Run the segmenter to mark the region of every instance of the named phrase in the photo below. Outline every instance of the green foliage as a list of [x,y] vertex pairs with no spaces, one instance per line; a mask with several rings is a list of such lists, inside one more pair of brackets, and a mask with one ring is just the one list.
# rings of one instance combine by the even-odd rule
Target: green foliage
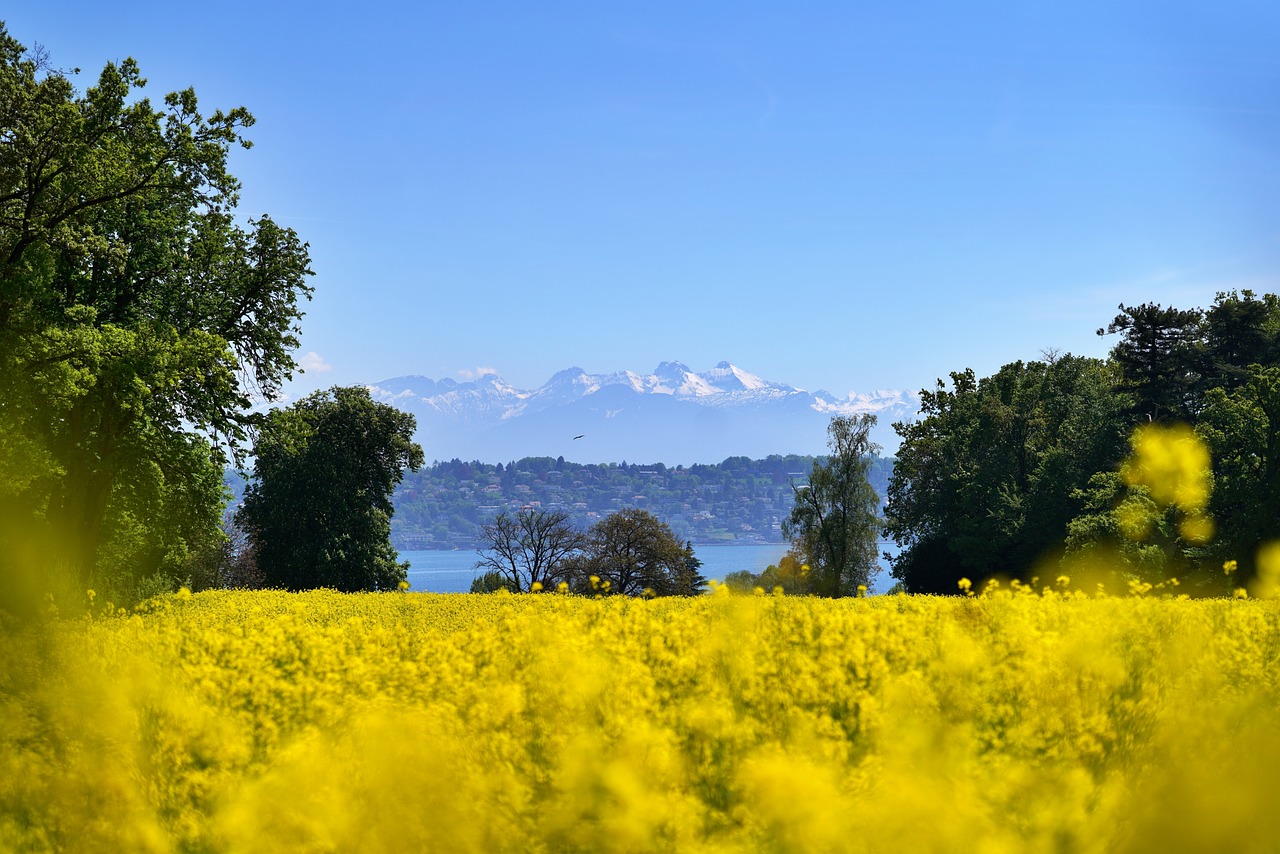
[[[401,549],[432,548],[484,548],[489,544],[482,529],[501,513],[537,509],[565,512],[576,527],[584,529],[623,506],[641,506],[668,524],[678,538],[698,544],[716,542],[751,543],[781,542],[780,525],[795,501],[790,482],[804,477],[813,466],[814,456],[773,455],[765,459],[730,458],[722,463],[669,467],[659,463],[640,465],[560,463],[551,457],[529,458],[498,465],[456,459],[437,462],[416,474],[407,475],[394,497],[393,542]],[[870,474],[874,487],[883,494],[892,461],[875,457]]]
[[1205,391],[1219,388],[1229,393],[1249,382],[1252,365],[1274,365],[1280,362],[1280,298],[1273,294],[1266,294],[1259,300],[1251,290],[1218,293],[1214,304],[1204,315],[1203,341],[1200,346],[1203,357],[1203,372],[1206,378]]
[[815,577],[811,567],[794,553],[788,553],[782,557],[777,565],[769,565],[756,580],[756,585],[770,593],[779,587],[786,595],[807,595],[813,593]]
[[826,459],[814,463],[806,486],[793,485],[795,500],[791,513],[782,526],[783,536],[791,541],[793,551],[801,562],[809,567],[808,578],[809,592],[830,597],[856,595],[860,586],[868,586],[871,574],[877,570],[877,541],[882,524],[878,515],[879,499],[869,480],[872,456],[879,450],[869,439],[869,432],[877,419],[872,415],[833,418],[828,427],[828,442],[831,453]]
[[1132,579],[1153,584],[1170,577],[1187,577],[1190,566],[1187,544],[1180,540],[1177,509],[1160,506],[1145,488],[1127,486],[1118,471],[1097,472],[1076,495],[1084,502],[1080,513],[1067,523],[1066,553],[1075,564],[1097,566],[1110,565],[1116,570],[1107,581]]
[[[1280,534],[1280,298],[1248,291],[1219,293],[1208,311],[1167,308],[1152,304],[1125,308],[1101,334],[1121,334],[1108,362],[1070,357],[1007,365],[994,376],[978,380],[971,371],[951,374],[953,388],[922,392],[922,417],[914,423],[894,425],[903,438],[889,492],[889,532],[904,548],[894,562],[894,574],[910,592],[954,593],[961,576],[976,582],[993,574],[1028,579],[1040,563],[1065,552],[1068,559],[1113,567],[1122,580],[1154,583],[1175,575],[1189,593],[1219,594],[1252,580],[1260,547]],[[1178,429],[1147,427],[1154,422],[1175,421],[1188,423],[1208,446],[1201,495],[1195,506],[1181,506],[1122,473],[1126,437],[1133,433],[1135,448],[1148,429],[1163,429],[1168,442]],[[1239,572],[1228,580],[1221,568],[1230,560]]]
[[1120,312],[1106,328],[1097,330],[1098,336],[1121,333],[1121,340],[1112,348],[1111,359],[1120,369],[1120,387],[1134,396],[1133,412],[1148,420],[1189,419],[1197,409],[1196,397],[1201,381],[1199,370],[1202,366],[1198,344],[1204,314],[1197,310],[1185,311],[1150,303],[1131,307],[1120,304]]
[[[815,577],[809,565],[805,563],[792,551],[784,555],[776,565],[770,565],[758,575],[746,570],[740,570],[727,574],[723,582],[734,594],[745,594],[754,593],[757,589],[770,594],[780,591],[786,595],[813,595]],[[854,594],[860,593],[855,588]]]
[[1069,522],[1085,508],[1083,490],[1096,472],[1114,469],[1125,454],[1127,396],[1116,390],[1114,369],[1100,361],[1067,355],[1040,362],[1017,362],[1004,366],[996,375],[978,380],[971,370],[952,374],[950,391],[940,380],[935,390],[921,392],[921,417],[917,421],[893,425],[903,439],[889,488],[887,533],[904,549],[893,561],[893,574],[912,593],[955,593],[961,576],[976,581],[994,575],[1027,578],[1038,560],[1062,550]]
[[474,578],[469,589],[469,593],[493,593],[504,590],[512,593],[511,583],[501,572],[490,570]]
[[1209,511],[1218,521],[1218,532],[1212,552],[1215,564],[1227,560],[1238,560],[1240,582],[1246,582],[1256,574],[1256,553],[1261,543],[1280,538],[1280,366],[1253,365],[1235,390],[1213,389],[1206,396],[1206,407],[1196,428],[1209,444],[1213,458],[1215,483]]
[[274,393],[293,370],[300,300],[310,296],[308,247],[267,217],[241,223],[234,218],[240,184],[226,169],[231,146],[250,146],[242,132],[254,122],[244,107],[203,115],[192,89],[168,94],[159,110],[136,94],[146,84],[132,58],[105,66],[95,86],[80,94],[66,77],[34,60],[0,27],[0,353],[0,515],[57,545],[44,564],[70,567],[81,589],[101,583],[124,588],[159,574],[174,581],[194,554],[217,547],[224,495],[219,476],[227,454],[237,454],[248,436],[250,396]]
[[703,592],[707,580],[700,573],[701,562],[694,554],[692,545],[676,538],[669,527],[644,509],[627,508],[602,519],[587,532],[583,553],[564,561],[564,576],[575,591],[587,594],[600,592],[634,596],[694,596]]
[[722,583],[732,592],[739,595],[752,593],[758,584],[758,577],[748,570],[739,570],[727,573]]
[[416,424],[413,416],[372,400],[366,388],[336,387],[308,396],[287,409],[275,410],[266,418],[254,447],[255,475],[236,520],[248,531],[258,566],[267,584],[294,590],[327,587],[345,591],[394,589],[404,580],[407,564],[398,563],[390,541],[391,495],[405,468],[416,469],[423,465],[422,449],[412,440]]

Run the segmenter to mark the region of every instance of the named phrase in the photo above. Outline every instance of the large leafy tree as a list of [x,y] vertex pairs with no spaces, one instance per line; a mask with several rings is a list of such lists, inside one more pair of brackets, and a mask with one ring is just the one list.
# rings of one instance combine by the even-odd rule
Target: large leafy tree
[[1125,454],[1129,397],[1115,390],[1115,369],[1102,361],[1066,355],[1029,363],[1013,362],[992,376],[980,379],[970,370],[951,374],[951,389],[940,380],[936,389],[921,392],[921,417],[914,422],[894,424],[902,440],[889,490],[887,531],[903,549],[893,562],[893,573],[910,592],[955,593],[961,577],[976,581],[996,574],[1024,578],[1039,561],[1062,549],[1069,521],[1082,511],[1086,500],[1081,492],[1095,473],[1114,469]]
[[678,539],[668,525],[641,508],[627,508],[611,514],[598,522],[587,532],[585,547],[582,553],[565,561],[564,566],[569,584],[580,593],[603,592],[622,595],[687,596],[702,594],[706,580],[700,573],[701,562],[694,554],[691,544]]
[[254,444],[255,475],[236,518],[248,533],[257,566],[267,584],[293,590],[328,587],[344,591],[395,589],[406,576],[407,564],[399,563],[390,542],[391,495],[407,469],[417,470],[423,463],[423,450],[412,440],[416,425],[412,415],[375,401],[363,387],[335,387],[306,397],[290,407],[271,411]]
[[254,122],[245,108],[203,114],[192,89],[167,95],[159,108],[137,94],[146,83],[133,59],[106,65],[94,86],[79,94],[65,75],[32,56],[0,26],[0,378],[0,496],[9,536],[44,525],[61,553],[45,556],[48,563],[70,565],[80,586],[91,586],[112,566],[131,575],[180,571],[192,551],[216,543],[223,504],[221,466],[244,445],[253,419],[247,413],[255,395],[273,395],[293,370],[300,302],[310,296],[308,246],[267,216],[245,220],[236,215],[239,185],[226,166],[231,146],[250,146],[242,132]]
[[793,485],[795,503],[789,516],[782,524],[783,535],[791,541],[793,554],[808,568],[808,590],[817,595],[836,597],[856,594],[859,586],[869,585],[870,577],[877,569],[877,543],[882,524],[878,514],[879,499],[869,480],[873,456],[879,449],[869,440],[869,432],[876,422],[874,415],[858,415],[851,417],[836,416],[828,426],[829,456],[814,463],[806,486]]

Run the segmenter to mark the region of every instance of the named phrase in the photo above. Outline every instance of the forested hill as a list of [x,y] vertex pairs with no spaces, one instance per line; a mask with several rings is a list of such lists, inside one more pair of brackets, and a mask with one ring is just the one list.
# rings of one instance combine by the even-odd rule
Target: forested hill
[[[578,464],[548,457],[525,458],[512,463],[495,465],[457,460],[438,462],[416,473],[408,472],[393,498],[396,510],[392,523],[392,542],[400,550],[474,548],[484,545],[480,528],[499,513],[528,507],[568,512],[576,525],[584,528],[622,507],[642,507],[670,525],[678,537],[696,544],[783,543],[780,526],[795,501],[791,483],[806,484],[815,457],[771,455],[762,461],[733,456],[718,464],[668,467],[663,464]],[[870,481],[883,500],[893,461],[874,458]]]

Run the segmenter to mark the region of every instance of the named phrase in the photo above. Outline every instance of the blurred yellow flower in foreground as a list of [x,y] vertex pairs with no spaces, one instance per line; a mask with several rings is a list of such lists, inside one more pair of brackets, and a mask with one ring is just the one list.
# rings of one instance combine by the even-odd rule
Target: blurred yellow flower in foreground
[[1275,598],[1280,595],[1280,539],[1263,545],[1257,555],[1257,573],[1249,588],[1249,592],[1254,598],[1267,599]]
[[[1009,582],[978,597],[872,597],[843,600],[721,593],[692,599],[577,596],[208,592],[159,598],[134,615],[53,620],[39,627],[0,626],[0,850],[243,851],[953,851],[1267,850],[1280,835],[1273,785],[1280,747],[1280,601],[1177,599],[1160,586],[1139,585],[1140,598],[1090,598],[1077,591]],[[1280,542],[1259,553],[1260,575],[1280,583]]]
[[1128,485],[1146,487],[1157,502],[1178,507],[1189,514],[1196,514],[1208,504],[1211,488],[1211,458],[1207,447],[1190,426],[1183,424],[1148,424],[1137,428],[1130,437],[1132,455],[1122,468],[1122,476]]

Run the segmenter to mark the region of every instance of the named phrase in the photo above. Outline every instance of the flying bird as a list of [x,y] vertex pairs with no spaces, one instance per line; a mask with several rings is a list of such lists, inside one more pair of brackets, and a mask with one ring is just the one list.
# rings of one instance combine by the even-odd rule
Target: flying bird
[[575,440],[585,437],[585,434],[580,434],[572,438]]

